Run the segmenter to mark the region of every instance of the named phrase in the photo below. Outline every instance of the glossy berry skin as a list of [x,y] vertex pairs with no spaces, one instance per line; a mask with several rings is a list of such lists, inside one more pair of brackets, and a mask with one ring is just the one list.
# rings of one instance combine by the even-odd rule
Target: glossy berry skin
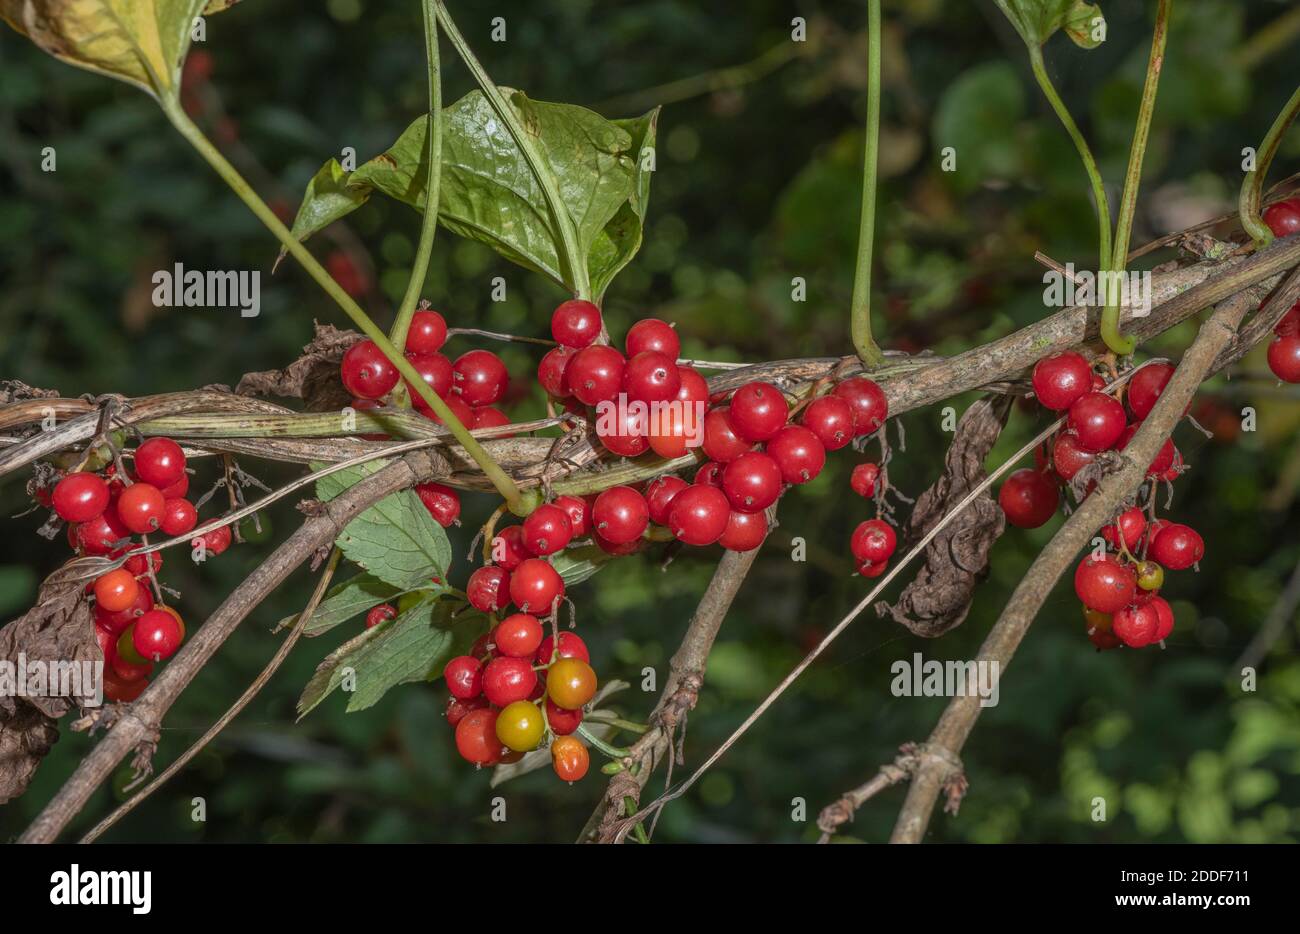
[[1068,482],[1082,469],[1095,460],[1096,454],[1083,447],[1073,432],[1062,432],[1053,444],[1052,455],[1052,465],[1055,472],[1062,480]]
[[152,552],[147,555],[134,555],[127,559],[123,567],[134,576],[139,577],[145,574],[151,565],[155,574],[160,571],[163,563],[161,552]]
[[828,451],[838,450],[852,441],[854,436],[854,413],[849,403],[839,396],[829,395],[813,401],[804,411],[801,417],[801,424],[813,431]]
[[182,498],[165,499],[160,526],[161,531],[166,535],[172,537],[182,535],[192,530],[197,523],[198,517],[197,510],[189,500]]
[[643,431],[645,427],[643,419],[637,417],[630,406],[611,406],[607,410],[598,414],[596,421],[596,434],[602,445],[612,453],[625,457],[635,457],[645,452],[649,446],[649,442]]
[[697,370],[691,367],[678,365],[678,370],[680,386],[676,397],[677,401],[685,403],[702,403],[707,406],[709,399],[709,392],[707,382]]
[[130,679],[133,674],[148,674],[151,663],[136,650],[134,643],[134,623],[120,633],[115,646],[116,650],[114,660],[122,663],[123,669],[119,674],[125,678]]
[[1039,360],[1033,369],[1032,382],[1035,396],[1042,405],[1053,411],[1064,411],[1093,388],[1093,373],[1085,358],[1074,352],[1066,352]]
[[1122,533],[1125,547],[1131,552],[1136,550],[1146,530],[1146,519],[1140,508],[1131,507],[1120,514],[1116,523],[1104,526],[1101,530],[1102,538],[1113,548],[1118,548],[1119,534]]
[[468,712],[460,719],[455,729],[455,739],[458,752],[464,759],[478,766],[494,765],[502,759],[502,745],[496,733],[496,722],[499,715],[497,711],[489,709],[476,709]]
[[1126,396],[1130,408],[1135,418],[1139,420],[1146,418],[1172,376],[1175,368],[1171,364],[1155,363],[1143,367],[1129,380]]
[[730,426],[738,437],[750,442],[757,442],[769,440],[786,424],[789,414],[788,404],[779,389],[770,383],[755,381],[741,386],[732,396],[728,417]]
[[717,541],[726,529],[731,510],[727,495],[717,487],[696,483],[680,491],[673,497],[669,511],[669,527],[675,537],[685,544],[699,546],[709,545]]
[[109,486],[98,475],[86,472],[70,473],[59,481],[52,494],[52,504],[59,517],[68,522],[83,523],[100,516],[108,506],[110,498]]
[[471,656],[458,656],[449,660],[444,668],[443,675],[452,696],[461,700],[469,700],[482,695],[484,686],[484,675],[483,668],[477,659]]
[[568,520],[572,540],[583,538],[590,534],[590,509],[586,501],[579,497],[568,495],[564,495],[556,498],[552,504],[563,512]]
[[470,700],[463,700],[453,697],[449,698],[444,714],[449,725],[455,728],[465,716],[474,710],[486,708],[488,706],[485,698],[480,696]]
[[475,349],[464,354],[453,363],[453,386],[470,406],[490,405],[500,400],[505,394],[509,380],[507,368],[502,360],[495,354],[487,350]]
[[569,391],[580,401],[587,405],[596,405],[601,402],[614,400],[621,391],[626,362],[622,355],[615,349],[606,345],[592,345],[581,350],[570,360],[565,375]]
[[703,451],[710,459],[722,465],[753,449],[753,443],[740,437],[731,424],[728,407],[722,407],[709,411],[705,416],[703,426]]
[[614,544],[624,544],[639,538],[648,526],[649,513],[645,498],[634,489],[623,485],[604,490],[597,498],[592,508],[593,527],[603,538]]
[[557,736],[566,736],[576,731],[581,724],[583,717],[581,709],[575,710],[568,710],[559,707],[548,697],[544,704],[546,718],[552,732]]
[[1284,237],[1300,232],[1300,199],[1288,199],[1271,205],[1263,211],[1262,218],[1276,237]]
[[533,614],[517,613],[506,617],[494,629],[492,639],[499,654],[509,657],[522,658],[530,658],[536,653],[543,639],[543,628],[541,623]]
[[466,586],[466,593],[470,603],[481,612],[492,613],[504,608],[509,602],[509,573],[499,567],[490,565],[476,569],[470,576]]
[[114,544],[129,537],[131,533],[122,523],[114,509],[106,509],[103,513],[87,521],[75,525],[75,535],[78,549],[85,555],[106,555],[114,552]]
[[534,556],[527,549],[524,543],[522,526],[515,525],[501,529],[494,538],[492,545],[492,554],[495,564],[508,572],[512,572],[525,560]]
[[[474,419],[473,410],[458,393],[449,393],[448,395],[440,397],[449,410],[451,415],[463,426],[469,426]],[[424,407],[420,404],[416,404],[416,409],[424,416],[439,424],[444,424],[443,420],[431,407]]]
[[1300,383],[1300,336],[1292,334],[1277,337],[1270,343],[1267,353],[1267,361],[1270,369],[1278,379],[1288,383]]
[[574,350],[563,345],[552,349],[544,355],[538,365],[537,376],[538,382],[549,396],[559,399],[569,396],[571,392],[567,385],[566,373],[569,364],[575,356]]
[[[421,378],[436,395],[445,399],[451,392],[454,377],[451,361],[441,353],[425,354],[406,353],[405,357]],[[432,410],[408,380],[407,387],[413,407],[427,416],[432,415]]]
[[96,643],[100,649],[106,664],[111,663],[112,658],[116,652],[116,644],[117,635],[111,631],[97,624],[95,630]]
[[1035,468],[1024,468],[1009,475],[999,491],[999,503],[1009,523],[1016,527],[1029,529],[1041,527],[1054,516],[1059,506],[1060,494],[1058,486],[1046,477],[1042,470]]
[[1155,641],[1160,622],[1157,610],[1148,604],[1143,606],[1126,607],[1114,612],[1112,619],[1112,632],[1121,642],[1131,648],[1140,648]]
[[495,657],[483,669],[483,693],[492,705],[502,707],[519,700],[527,700],[537,685],[538,679],[528,660],[510,657]]
[[764,452],[777,463],[784,481],[790,484],[804,484],[817,477],[825,465],[826,457],[825,447],[811,430],[799,425],[785,425],[766,444]]
[[639,321],[630,328],[626,336],[625,345],[626,352],[629,358],[644,352],[654,352],[661,353],[675,363],[680,355],[680,341],[673,327],[662,320],[650,318]]
[[744,454],[729,463],[723,471],[722,488],[732,508],[750,512],[762,511],[776,501],[783,489],[782,471],[775,459],[765,453],[753,451]]
[[108,572],[96,580],[93,587],[97,609],[110,614],[128,610],[136,602],[140,588],[136,578],[121,568]]
[[1154,640],[1158,642],[1167,638],[1172,633],[1175,623],[1174,615],[1171,606],[1162,598],[1157,596],[1152,598],[1148,605],[1155,609],[1159,620]]
[[535,555],[544,556],[560,551],[567,546],[573,535],[568,513],[554,504],[543,504],[535,509],[523,522],[523,539],[525,547]]
[[660,412],[657,417],[652,413],[650,418],[651,426],[647,437],[650,449],[665,459],[673,459],[684,456],[693,440],[688,433],[686,418],[678,408],[671,408]]
[[1296,302],[1283,316],[1274,327],[1274,333],[1278,336],[1294,336],[1300,333],[1300,301]]
[[367,399],[378,399],[390,392],[397,384],[400,373],[373,341],[363,340],[351,346],[343,356],[341,364],[341,377],[344,387],[352,396]]
[[[490,406],[481,406],[472,408],[472,423],[464,423],[474,430],[506,426],[510,424],[510,418],[498,409]],[[496,438],[512,438],[514,434],[498,434]]]
[[679,477],[671,475],[663,475],[652,481],[646,488],[645,496],[650,520],[660,525],[667,525],[669,521],[669,514],[673,498],[680,492],[689,486],[686,481]]
[[1165,577],[1163,567],[1154,561],[1148,560],[1140,563],[1137,567],[1137,584],[1140,589],[1149,592],[1158,591],[1163,585]]
[[1067,423],[1083,448],[1095,452],[1103,451],[1113,446],[1121,436],[1126,426],[1126,419],[1123,407],[1116,399],[1103,393],[1090,391],[1070,406]]
[[[1178,453],[1171,437],[1166,439],[1148,467],[1147,476],[1152,477],[1161,477],[1173,464]],[[1132,439],[1140,426],[1140,422],[1128,425],[1116,443],[1116,449],[1124,450]]]
[[369,629],[381,624],[395,619],[398,614],[396,608],[390,604],[381,604],[370,609],[366,616],[365,623],[365,627]]
[[574,782],[583,778],[589,769],[590,760],[588,750],[582,742],[575,738],[565,736],[553,743],[551,749],[553,770],[560,779],[566,782]]
[[136,478],[143,482],[151,484],[163,491],[165,496],[183,496],[185,492],[175,493],[170,488],[183,481],[188,489],[188,476],[185,471],[186,459],[180,445],[170,439],[158,437],[146,440],[136,449],[134,457],[134,467]]
[[144,614],[134,622],[132,629],[132,639],[134,647],[140,656],[155,662],[165,660],[175,654],[182,641],[182,631],[177,619],[171,614],[159,609],[154,609]]
[[552,663],[547,671],[546,684],[546,694],[558,707],[568,710],[580,709],[594,697],[597,687],[596,674],[589,664],[577,658],[562,658]]
[[572,299],[562,303],[553,311],[551,325],[552,336],[561,345],[577,349],[584,348],[591,344],[599,336],[602,326],[601,312],[595,304],[589,301],[578,299]]
[[1152,559],[1167,568],[1174,570],[1181,570],[1191,567],[1204,557],[1204,541],[1200,535],[1188,526],[1177,523],[1172,523],[1163,527],[1152,538],[1149,553]]
[[850,476],[850,487],[856,493],[866,499],[870,499],[875,496],[878,488],[880,469],[878,464],[867,462],[855,466]]
[[555,660],[552,656],[556,658],[576,658],[590,664],[590,654],[585,642],[575,633],[563,630],[559,635],[559,648],[557,653],[554,648],[556,643],[553,637],[548,635],[543,639],[535,654],[534,659],[537,664],[548,666]]
[[148,483],[138,482],[124,489],[118,499],[115,507],[121,521],[130,531],[140,534],[149,534],[160,527],[164,514],[166,502],[158,488]]
[[526,752],[536,748],[544,735],[545,727],[544,715],[538,707],[527,701],[515,701],[500,711],[495,726],[496,737],[507,747],[517,752]]
[[537,614],[549,614],[556,601],[564,596],[565,588],[561,575],[547,562],[537,558],[529,558],[524,561],[512,572],[509,589],[512,602],[522,611]]
[[882,519],[872,519],[860,523],[851,537],[850,546],[852,554],[861,562],[881,563],[887,561],[897,548],[897,537],[893,528]]
[[680,388],[680,377],[674,360],[663,354],[653,351],[644,351],[629,358],[624,373],[624,390],[630,400],[648,403],[668,401],[675,398]]
[[716,461],[708,461],[699,468],[693,478],[694,485],[711,486],[721,489],[723,475],[726,465]]
[[437,483],[426,483],[415,486],[416,494],[432,518],[445,528],[456,522],[460,513],[461,505],[458,493],[453,489]]
[[412,316],[403,352],[417,354],[432,354],[440,351],[447,340],[447,325],[442,315],[434,310],[418,310]]
[[862,576],[869,579],[873,579],[882,575],[887,568],[887,561],[881,561],[876,562],[868,561],[864,561],[858,565],[858,573]]
[[1099,561],[1090,555],[1082,560],[1076,570],[1074,581],[1076,593],[1085,606],[1103,613],[1114,613],[1132,603],[1136,589],[1136,574],[1131,566],[1122,564],[1109,554]]
[[855,436],[871,435],[884,424],[888,413],[888,402],[882,389],[873,381],[865,377],[856,377],[840,383],[833,389],[833,394],[848,402],[853,413]]
[[729,514],[726,526],[717,543],[729,551],[744,552],[751,551],[761,546],[768,532],[767,519],[763,512],[747,512],[732,510]]
[[232,533],[230,525],[226,525],[205,533],[194,541],[202,540],[205,550],[209,556],[216,556],[222,554],[230,545],[232,541]]
[[97,604],[96,613],[96,624],[117,636],[143,614],[154,608],[154,601],[148,586],[137,580],[136,596],[134,600],[127,608],[114,612],[105,612],[102,604]]

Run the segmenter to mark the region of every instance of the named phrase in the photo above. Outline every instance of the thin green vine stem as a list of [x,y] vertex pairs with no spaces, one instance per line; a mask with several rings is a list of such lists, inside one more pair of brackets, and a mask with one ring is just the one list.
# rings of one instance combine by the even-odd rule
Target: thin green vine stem
[[874,237],[881,96],[881,23],[880,0],[868,0],[868,76],[866,125],[864,137],[863,180],[857,256],[851,306],[851,336],[856,352],[867,368],[874,369],[883,363],[883,355],[872,334],[871,317],[871,275]]
[[560,238],[561,271],[573,285],[578,298],[593,300],[586,262],[579,247],[577,228],[560,195],[558,183],[518,116],[487,73],[456,26],[442,0],[435,0],[438,18],[448,39],[471,72],[498,116],[504,123],[528,164],[543,193],[556,230]]
[[337,283],[298,239],[292,234],[239,173],[174,101],[164,101],[162,107],[172,124],[262,222],[317,283],[343,310],[364,335],[374,342],[440,419],[516,513],[529,511],[531,499],[526,500],[514,482],[474,438],[367,314]]
[[[1172,0],[1160,0],[1157,12],[1145,81],[1128,162],[1124,187],[1117,219],[1111,262],[1111,268],[1122,273],[1125,269],[1141,174],[1165,51]],[[1120,355],[1131,354],[1137,345],[1135,339],[1122,335],[1119,326],[1119,308],[1117,290],[1107,285],[1100,329],[1102,338],[1110,349]]]
[[440,60],[436,13],[432,0],[423,0],[422,7],[425,36],[430,110],[426,134],[428,170],[423,218],[420,237],[409,281],[390,334],[390,339],[395,346],[404,349],[411,321],[428,272],[429,261],[436,232],[440,193],[442,132],[442,96],[440,74]]
[[1272,160],[1278,149],[1285,133],[1300,111],[1300,87],[1299,86],[1276,117],[1256,153],[1255,169],[1245,175],[1239,197],[1239,210],[1243,227],[1252,238],[1257,249],[1267,246],[1273,239],[1273,233],[1261,218],[1260,209],[1263,183]]
[[1099,273],[1109,272],[1112,254],[1111,222],[1108,203],[1101,175],[1092,152],[1046,72],[1041,47],[1030,42],[1028,49],[1031,66],[1035,79],[1075,145],[1091,184],[1099,220]]

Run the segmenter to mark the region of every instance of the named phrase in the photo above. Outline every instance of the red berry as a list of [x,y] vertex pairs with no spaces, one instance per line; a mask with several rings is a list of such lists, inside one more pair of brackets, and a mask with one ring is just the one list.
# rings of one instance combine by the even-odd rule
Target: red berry
[[433,519],[445,528],[451,526],[458,518],[461,508],[460,498],[457,492],[453,489],[437,483],[425,483],[415,486],[416,494]]
[[732,426],[729,416],[729,408],[724,406],[708,412],[704,418],[703,429],[703,450],[711,460],[724,464],[753,449],[753,444],[740,437]]
[[572,528],[567,512],[554,504],[543,504],[535,509],[523,522],[523,540],[525,545],[534,555],[543,556],[555,553],[566,547],[573,536]]
[[142,582],[138,582],[134,601],[125,609],[110,613],[102,612],[103,606],[97,606],[96,617],[96,622],[98,626],[107,630],[113,634],[118,635],[142,615],[154,608],[154,601],[148,586]]
[[93,587],[97,608],[108,614],[121,612],[129,609],[136,601],[140,587],[134,576],[124,569],[116,569],[101,576],[95,581]]
[[[1148,477],[1158,477],[1171,467],[1177,454],[1177,450],[1171,438],[1167,438],[1148,467],[1147,473]],[[1126,448],[1139,429],[1141,423],[1134,423],[1128,425],[1116,443],[1115,448],[1122,451]]]
[[535,616],[525,613],[517,613],[506,617],[494,628],[492,640],[501,656],[517,658],[531,658],[537,651],[543,639],[543,628],[541,622]]
[[1274,327],[1274,333],[1278,336],[1295,336],[1300,333],[1300,301],[1296,302],[1283,316]]
[[854,432],[856,436],[868,435],[876,431],[885,422],[888,412],[887,398],[877,383],[865,377],[856,377],[840,383],[834,388],[833,393],[848,402],[853,412],[854,422]]
[[629,329],[625,343],[625,348],[629,358],[648,351],[661,353],[675,363],[680,355],[680,341],[673,327],[659,319],[649,318],[638,321]]
[[163,519],[166,502],[159,489],[150,483],[138,482],[124,489],[115,506],[118,515],[124,525],[134,533],[147,534],[158,529]]
[[859,524],[852,535],[850,545],[852,554],[861,562],[885,563],[897,548],[897,537],[893,528],[882,519],[871,519]]
[[[377,399],[387,394],[396,386],[399,376],[398,370],[372,340],[362,340],[349,348],[343,356],[341,364],[341,378],[344,386],[352,396],[369,399]],[[137,472],[139,472],[139,456],[137,451]]]
[[[139,445],[134,454],[134,467],[136,476],[139,480],[153,485],[169,497],[183,495],[188,488],[188,477],[185,471],[186,458],[180,445],[170,439],[158,437],[149,439]],[[184,482],[184,490],[178,494],[172,491],[173,486]]]
[[494,706],[503,707],[515,701],[526,700],[538,684],[537,676],[528,659],[501,656],[493,659],[482,669],[482,690],[488,701]]
[[684,456],[692,439],[687,430],[687,418],[678,407],[664,409],[657,413],[651,413],[650,418],[651,425],[648,437],[649,446],[657,454],[666,459],[673,459]]
[[728,497],[717,487],[697,483],[679,491],[673,498],[669,510],[669,526],[675,537],[686,544],[701,546],[711,544],[719,539],[726,529],[730,511]]
[[1295,199],[1288,199],[1271,205],[1263,211],[1262,218],[1276,237],[1284,237],[1300,232],[1300,203]]
[[786,483],[795,484],[807,483],[818,476],[824,466],[826,458],[824,446],[810,429],[797,425],[787,425],[778,431],[766,444],[765,451],[777,464]]
[[716,461],[708,461],[699,468],[693,478],[693,483],[697,485],[713,486],[721,489],[723,475],[726,465]]
[[461,700],[471,700],[484,692],[484,675],[483,668],[477,659],[471,656],[458,656],[449,660],[443,669],[443,675],[452,696]]
[[508,386],[509,378],[505,364],[495,353],[477,348],[464,354],[456,360],[453,366],[454,387],[470,406],[491,405],[502,398]]
[[[472,409],[472,425],[466,424],[473,429],[495,428],[511,424],[509,416],[498,409],[490,406],[480,406]],[[495,437],[504,439],[514,437],[514,434],[502,434]]]
[[689,486],[685,480],[673,475],[663,475],[652,481],[646,488],[645,496],[650,520],[660,525],[667,525],[672,501],[676,494]]
[[145,613],[134,622],[132,632],[132,642],[137,653],[143,658],[156,662],[170,658],[180,646],[182,639],[182,633],[177,618],[162,609],[154,609]]
[[768,531],[766,516],[760,512],[751,513],[733,509],[729,514],[727,524],[717,543],[729,551],[744,552],[756,549],[763,543]]
[[1149,604],[1140,606],[1124,607],[1114,612],[1112,616],[1112,632],[1124,644],[1132,648],[1139,648],[1156,641],[1156,634],[1161,625],[1158,611]]
[[545,703],[545,710],[548,723],[553,733],[557,736],[566,736],[575,732],[582,721],[583,716],[581,708],[574,710],[567,710],[558,706],[548,697]]
[[781,468],[773,458],[762,452],[753,451],[743,454],[728,464],[723,472],[722,489],[733,508],[750,512],[757,512],[765,509],[777,500],[783,490],[783,480]]
[[431,354],[439,352],[447,339],[447,325],[442,315],[434,310],[421,310],[415,312],[412,316],[404,348],[405,353],[422,354]]
[[460,719],[455,729],[455,739],[458,752],[465,760],[479,766],[492,765],[500,761],[503,754],[503,746],[496,734],[496,722],[498,718],[498,711],[490,709],[476,709],[468,712]]
[[566,495],[559,497],[554,501],[553,505],[563,510],[569,521],[572,539],[580,539],[590,535],[589,506],[585,500],[575,496]]
[[563,737],[552,744],[551,750],[553,770],[559,779],[570,783],[580,780],[588,772],[590,763],[590,754],[583,742],[573,737]]
[[1142,367],[1129,381],[1126,395],[1129,406],[1137,420],[1144,419],[1149,413],[1172,376],[1175,369],[1171,364],[1157,363]]
[[134,680],[124,680],[117,676],[115,669],[103,671],[103,694],[106,699],[113,702],[126,703],[132,702],[140,696],[149,685],[148,679],[142,676]]
[[194,541],[201,540],[208,555],[215,556],[222,554],[230,545],[232,541],[232,532],[229,524],[205,533]]
[[389,604],[381,604],[370,609],[366,616],[365,627],[369,629],[388,621],[395,619],[398,614],[396,608]]
[[556,643],[553,637],[549,635],[545,637],[535,653],[534,659],[536,663],[545,666],[550,665],[554,659],[563,658],[577,658],[590,664],[590,656],[589,651],[583,640],[574,633],[566,631],[559,633],[559,648],[557,653],[554,648]]
[[1083,559],[1076,569],[1074,584],[1076,593],[1085,606],[1103,613],[1114,613],[1132,603],[1136,592],[1136,574],[1131,566],[1123,564],[1109,555],[1099,560],[1089,555]]
[[880,472],[879,465],[868,462],[857,465],[853,470],[850,479],[850,485],[854,492],[866,499],[874,498],[877,488]]
[[116,646],[117,636],[113,631],[102,626],[96,623],[95,627],[95,633],[96,641],[100,649],[106,664],[110,664],[116,652]]
[[630,406],[610,404],[599,413],[596,422],[596,434],[602,445],[612,453],[625,457],[635,457],[646,451],[649,446],[649,442],[644,432],[644,419],[638,417]]
[[1057,436],[1052,449],[1052,462],[1055,473],[1064,481],[1070,481],[1082,468],[1095,461],[1096,453],[1083,448],[1074,432],[1064,432]]
[[1157,643],[1167,638],[1172,633],[1175,623],[1174,615],[1171,607],[1164,599],[1158,596],[1153,596],[1148,605],[1155,608],[1159,621],[1154,639]]
[[707,406],[709,399],[709,392],[707,382],[701,374],[692,367],[679,365],[678,370],[680,386],[675,400],[685,403],[703,403]]
[[[153,663],[148,661],[138,662],[133,662],[123,657],[123,638],[129,640],[131,631],[127,630],[119,638],[117,645],[117,650],[109,664],[115,676],[122,681],[133,682],[146,678],[153,670]],[[129,650],[134,653],[133,645],[128,645]]]
[[492,546],[492,553],[494,562],[507,572],[513,572],[523,561],[532,556],[524,544],[522,526],[517,525],[508,527],[499,531],[493,541]]
[[469,700],[462,700],[450,696],[444,715],[449,725],[455,728],[465,716],[474,710],[483,709],[488,706],[485,698],[480,696]]
[[553,338],[562,345],[573,348],[584,348],[591,344],[601,333],[602,321],[600,309],[594,304],[588,301],[573,298],[558,305],[552,315],[551,329]]
[[509,574],[500,567],[488,565],[477,569],[471,574],[466,586],[467,599],[474,607],[482,612],[489,613],[495,612],[503,608],[508,604]]
[[1168,569],[1181,570],[1191,567],[1204,557],[1204,541],[1198,533],[1188,526],[1178,523],[1172,523],[1162,527],[1151,539],[1150,554],[1151,558]]
[[1267,361],[1270,369],[1278,379],[1288,383],[1300,383],[1300,335],[1291,334],[1275,338],[1270,344],[1267,351]]
[[872,579],[876,578],[884,574],[888,566],[886,561],[873,562],[871,561],[865,561],[859,564],[858,573],[865,578]]
[[106,509],[102,514],[75,526],[75,535],[78,548],[83,553],[89,555],[106,555],[121,547],[120,543],[132,534],[122,523],[115,509]]
[[613,401],[621,390],[626,363],[622,355],[615,349],[606,345],[592,345],[581,350],[570,360],[565,374],[569,390],[583,403],[594,406],[603,401]]
[[1060,494],[1057,485],[1048,479],[1042,471],[1036,468],[1024,468],[1011,473],[1004,482],[999,492],[999,503],[1007,519],[1013,526],[1030,529],[1040,527],[1051,519],[1059,507]]
[[663,354],[653,351],[644,351],[629,358],[624,371],[624,390],[630,400],[648,403],[669,401],[675,398],[680,388],[680,377],[674,360]]
[[575,350],[565,346],[558,346],[547,352],[542,358],[538,366],[537,374],[538,382],[549,396],[559,399],[571,395],[567,385],[566,374],[568,366],[575,355]]
[[1080,444],[1087,450],[1098,452],[1112,447],[1124,431],[1126,422],[1123,406],[1114,398],[1103,393],[1090,391],[1070,406],[1067,425],[1075,434]]
[[178,536],[190,532],[197,523],[198,517],[197,510],[191,502],[183,498],[165,499],[162,518],[160,524],[161,531],[168,536]]
[[[404,356],[421,378],[434,393],[445,400],[451,392],[453,381],[452,365],[448,358],[440,353],[426,354],[416,354],[408,353]],[[413,384],[406,382],[412,405],[426,416],[431,416],[432,409],[419,394]]]
[[728,417],[732,429],[738,437],[751,442],[764,441],[774,436],[786,423],[789,413],[788,405],[780,390],[770,383],[755,381],[738,388],[732,397]]
[[815,433],[828,451],[838,450],[848,444],[854,438],[854,413],[849,403],[839,396],[831,395],[814,400],[804,411],[800,422]]
[[151,564],[155,573],[161,570],[163,560],[161,552],[156,551],[145,555],[134,555],[128,558],[123,567],[137,577],[144,575]]
[[1042,405],[1053,411],[1063,411],[1069,408],[1073,403],[1093,389],[1093,373],[1087,361],[1079,353],[1066,352],[1039,360],[1033,369],[1032,382],[1035,396]]
[[565,590],[563,579],[548,562],[537,558],[525,559],[512,573],[509,588],[512,602],[522,611],[537,614],[549,614],[556,602],[564,596]]
[[1119,515],[1117,524],[1108,524],[1101,529],[1102,538],[1113,548],[1118,548],[1118,534],[1122,532],[1125,547],[1131,552],[1136,550],[1146,529],[1146,520],[1140,508],[1131,507]]
[[[441,398],[453,417],[464,426],[469,426],[473,421],[473,410],[467,402],[457,393],[451,393]],[[442,425],[444,420],[430,408],[417,404],[416,408],[426,417]]]
[[627,486],[616,486],[602,492],[597,498],[592,508],[592,520],[594,529],[605,539],[614,544],[624,544],[639,538],[645,530],[649,521],[648,507],[642,494]]
[[52,494],[52,502],[56,513],[65,521],[79,523],[87,522],[101,515],[108,506],[110,497],[109,487],[98,475],[86,472],[70,473],[59,481]]

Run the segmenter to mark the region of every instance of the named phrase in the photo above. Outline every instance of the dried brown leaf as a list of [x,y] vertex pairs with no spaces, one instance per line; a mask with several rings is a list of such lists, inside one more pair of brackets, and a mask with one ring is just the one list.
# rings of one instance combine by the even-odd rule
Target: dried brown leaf
[[339,378],[339,366],[346,349],[363,338],[356,331],[340,330],[331,325],[315,323],[315,338],[303,350],[302,356],[284,369],[249,373],[242,377],[235,390],[238,395],[264,395],[303,399],[307,411],[329,411],[341,409],[350,403],[351,397],[344,389]]

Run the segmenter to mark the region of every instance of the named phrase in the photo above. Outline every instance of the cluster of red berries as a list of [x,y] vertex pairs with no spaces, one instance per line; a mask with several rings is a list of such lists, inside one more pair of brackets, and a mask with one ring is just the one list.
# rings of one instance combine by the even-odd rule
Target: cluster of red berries
[[[198,520],[197,508],[186,497],[189,481],[183,449],[171,439],[158,437],[145,440],[135,449],[133,476],[111,464],[101,472],[79,471],[66,474],[47,492],[38,492],[38,499],[67,523],[68,542],[78,554],[117,558],[133,549],[133,536],[159,532],[171,538],[192,531]],[[153,664],[173,656],[185,638],[185,625],[176,610],[163,604],[155,582],[163,561],[160,552],[130,556],[123,565],[96,578],[86,589],[94,598],[96,637],[105,659],[104,694],[111,701],[132,701],[146,688]],[[207,555],[217,555],[228,549],[233,537],[228,525],[194,539]]]
[[[1080,354],[1067,352],[1040,360],[1033,372],[1032,382],[1036,399],[1053,412],[1066,412],[1066,427],[1049,441],[1047,452],[1037,452],[1038,465],[1011,473],[999,491],[999,502],[1010,524],[1033,529],[1049,521],[1060,505],[1060,488],[1104,451],[1125,448],[1156,403],[1175,370],[1170,364],[1156,363],[1141,368],[1127,383],[1124,401],[1105,391],[1105,381]],[[1083,604],[1089,639],[1099,648],[1138,647],[1164,640],[1173,629],[1174,617],[1168,603],[1158,595],[1167,569],[1180,570],[1194,566],[1204,554],[1204,540],[1188,526],[1148,517],[1138,507],[1131,507],[1099,531],[1110,551],[1086,556],[1075,571],[1075,590]],[[1167,437],[1147,471],[1147,480],[1173,482],[1184,468],[1173,439]],[[1084,496],[1095,488],[1095,481],[1088,484]]]
[[[1267,359],[1270,369],[1279,380],[1290,383],[1300,383],[1300,302],[1297,302],[1282,318],[1274,329],[1275,337],[1268,347]],[[1263,218],[1276,237],[1288,236],[1300,232],[1300,196],[1275,203],[1265,210]]]

